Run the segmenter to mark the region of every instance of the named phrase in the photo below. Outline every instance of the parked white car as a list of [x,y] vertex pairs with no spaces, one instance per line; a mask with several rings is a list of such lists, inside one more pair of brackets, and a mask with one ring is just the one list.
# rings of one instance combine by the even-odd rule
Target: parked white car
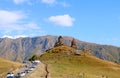
[[12,72],[8,73],[7,74],[7,78],[14,78],[14,73],[10,73]]
[[26,75],[26,73],[25,72],[21,72],[20,75],[21,77]]
[[29,71],[33,71],[34,69],[35,68],[31,67],[30,66]]
[[26,75],[26,73],[24,72],[20,72],[22,73],[17,73],[18,78],[19,77],[22,77]]

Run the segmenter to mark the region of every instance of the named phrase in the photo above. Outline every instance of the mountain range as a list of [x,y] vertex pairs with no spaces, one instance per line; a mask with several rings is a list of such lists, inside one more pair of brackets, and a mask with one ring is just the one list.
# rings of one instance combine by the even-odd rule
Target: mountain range
[[[54,36],[49,35],[45,36],[34,37],[30,38],[32,37],[19,38],[15,39],[7,38],[0,38],[0,58],[8,59],[9,60],[21,62],[28,59],[35,54],[39,54],[39,55],[43,54],[46,50],[53,48],[58,39],[59,36]],[[94,55],[101,59],[112,61],[119,63],[120,63],[120,47],[113,46],[109,45],[103,45],[92,43],[81,41],[77,39],[75,39],[77,45],[77,49],[79,50],[86,49],[91,49],[93,54]],[[67,36],[63,36],[63,39],[69,47],[71,45],[71,41],[75,38]]]

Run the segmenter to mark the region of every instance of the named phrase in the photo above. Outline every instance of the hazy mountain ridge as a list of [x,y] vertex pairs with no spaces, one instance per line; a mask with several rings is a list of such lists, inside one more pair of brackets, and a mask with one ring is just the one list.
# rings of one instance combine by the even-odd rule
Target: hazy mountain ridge
[[[31,37],[21,38],[14,39],[6,38],[0,38],[0,57],[11,60],[16,61],[21,61],[25,59],[26,59],[34,54],[41,54],[47,50],[48,49],[52,48],[57,40],[58,36],[52,36],[48,35],[50,36],[44,36],[29,38]],[[120,47],[110,46],[106,45],[102,45],[90,43],[85,42],[77,40],[76,39],[78,49],[82,49],[85,48],[90,49],[92,50],[94,55],[102,59],[113,61],[115,61],[120,62]],[[72,39],[73,41],[73,37],[64,36],[63,38],[64,40],[67,44],[69,47],[71,44]]]

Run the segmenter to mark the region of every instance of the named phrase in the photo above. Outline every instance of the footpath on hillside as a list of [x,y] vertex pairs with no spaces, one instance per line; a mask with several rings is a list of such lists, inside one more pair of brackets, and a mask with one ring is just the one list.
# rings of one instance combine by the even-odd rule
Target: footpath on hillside
[[48,64],[43,64],[45,65],[45,69],[46,73],[45,78],[49,78],[49,73],[48,68]]

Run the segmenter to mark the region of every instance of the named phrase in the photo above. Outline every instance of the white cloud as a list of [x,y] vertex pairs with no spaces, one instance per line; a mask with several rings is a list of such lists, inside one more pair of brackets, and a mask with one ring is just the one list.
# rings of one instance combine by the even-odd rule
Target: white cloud
[[47,4],[51,5],[55,4],[60,5],[64,7],[68,7],[70,5],[68,3],[64,1],[64,2],[56,0],[41,0],[41,2]]
[[49,21],[56,25],[68,27],[72,26],[74,21],[75,21],[75,19],[69,15],[67,14],[63,15],[52,16],[48,18]]
[[6,24],[15,23],[25,18],[26,17],[22,12],[18,11],[10,11],[0,10],[0,24]]
[[41,28],[37,26],[39,25],[35,24],[37,23],[31,22],[29,23],[25,25],[23,25],[27,28],[35,29],[39,29]]
[[68,7],[70,5],[68,3],[64,2],[60,2],[60,4],[64,7]]
[[12,11],[0,10],[0,30],[10,31],[15,30],[20,30],[24,29],[22,25],[23,25],[23,21],[27,16],[23,13],[20,11]]
[[23,38],[28,37],[24,35],[20,35],[14,36],[5,35],[1,38],[9,38],[14,39],[22,37]]
[[25,2],[27,0],[13,0],[15,4],[20,4]]
[[13,0],[14,3],[18,5],[18,4],[27,3],[28,5],[32,5],[41,1],[41,2],[46,4],[51,5],[55,4],[56,6],[56,4],[59,5],[63,6],[64,7],[68,7],[70,5],[68,3],[64,1],[64,2],[56,0]]
[[56,3],[56,0],[41,0],[42,2],[48,4],[52,4]]
[[13,39],[13,37],[11,36],[5,35],[1,38],[9,38]]
[[0,30],[4,30],[4,32],[9,32],[15,30],[19,30],[23,29],[21,25],[23,20],[27,17],[25,14],[20,11],[12,11],[0,10]]
[[[11,35],[9,37],[12,35],[17,36],[18,35],[25,34],[23,35],[28,35],[34,33],[36,34],[37,33],[40,31],[42,31],[39,25],[34,22],[27,22],[28,16],[24,13],[21,11],[12,11],[0,10],[0,31],[3,36],[6,35]],[[39,34],[41,34],[40,32]]]
[[27,3],[28,5],[32,5],[38,1],[36,0],[13,0],[14,3],[18,5],[19,4]]

